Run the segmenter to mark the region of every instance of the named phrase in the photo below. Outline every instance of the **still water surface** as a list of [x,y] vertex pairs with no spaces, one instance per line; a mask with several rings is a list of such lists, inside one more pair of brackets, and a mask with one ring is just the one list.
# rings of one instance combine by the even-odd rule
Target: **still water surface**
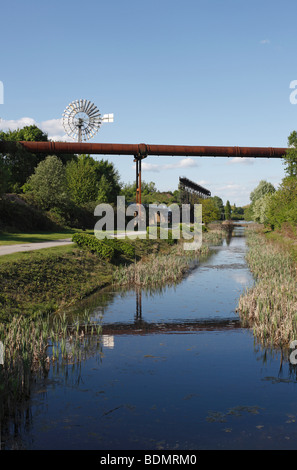
[[281,351],[265,351],[255,344],[252,332],[241,327],[236,308],[239,295],[254,282],[244,260],[246,248],[245,239],[240,232],[227,243],[213,248],[212,254],[185,278],[180,284],[153,292],[137,291],[106,291],[104,295],[93,297],[88,303],[94,317],[103,324],[102,350],[90,356],[80,366],[51,371],[48,379],[35,391],[31,401],[29,417],[14,442],[6,442],[6,448],[16,446],[27,449],[61,449],[150,450],[154,449],[177,450],[221,449],[293,449],[297,447],[297,388],[296,377],[288,362],[281,362]]

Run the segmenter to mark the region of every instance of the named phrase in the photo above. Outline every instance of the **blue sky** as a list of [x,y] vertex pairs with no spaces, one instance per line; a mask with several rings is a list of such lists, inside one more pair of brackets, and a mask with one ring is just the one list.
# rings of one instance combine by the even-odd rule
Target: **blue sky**
[[[180,1],[92,0],[86,1],[68,0],[34,1],[9,0],[1,3],[1,45],[0,79],[4,88],[4,103],[0,105],[0,128],[5,129],[36,123],[54,139],[65,139],[60,116],[71,101],[82,98],[94,101],[102,114],[114,112],[114,122],[103,125],[91,142],[196,145],[261,146],[286,147],[289,134],[297,128],[297,106],[290,102],[290,82],[297,79],[296,49],[297,43],[296,14],[296,2],[292,0],[277,1],[273,0],[186,0]],[[184,176],[210,189],[211,193],[239,206],[249,203],[249,195],[262,178],[278,187],[284,175],[284,167],[281,160],[260,159],[149,157],[143,162],[143,180],[155,182],[158,190],[177,190],[179,176]],[[117,168],[124,183],[134,181],[133,156],[106,156]]]

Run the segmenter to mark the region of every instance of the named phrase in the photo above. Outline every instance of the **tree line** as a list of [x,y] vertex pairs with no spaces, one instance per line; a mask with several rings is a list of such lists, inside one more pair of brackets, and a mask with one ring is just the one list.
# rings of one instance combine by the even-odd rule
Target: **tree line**
[[288,138],[288,149],[283,158],[283,163],[285,167],[285,176],[277,190],[272,183],[262,180],[255,189],[251,192],[250,197],[251,202],[245,213],[246,220],[253,220],[273,229],[282,229],[285,225],[295,229],[297,224],[297,132],[293,131]]
[[[95,206],[100,203],[116,204],[116,199],[118,195],[124,196],[127,204],[135,202],[136,183],[123,184],[120,180],[120,176],[114,165],[106,160],[97,160],[89,155],[62,154],[47,156],[43,154],[33,154],[26,151],[20,144],[13,151],[0,154],[0,196],[9,193],[18,194],[26,202],[47,213],[52,220],[58,224],[78,227],[88,225],[86,221],[89,216],[94,213]],[[203,222],[207,224],[212,221],[243,217],[243,209],[231,206],[229,201],[224,205],[221,197],[216,196],[205,199],[199,199],[191,200],[191,203],[201,203]],[[156,203],[169,205],[174,203],[183,204],[183,196],[180,188],[174,191],[159,192],[153,182],[142,181],[142,204],[149,204]],[[9,141],[48,141],[48,136],[36,126],[32,125],[14,131],[0,132],[0,140]],[[91,227],[94,221],[91,217]]]

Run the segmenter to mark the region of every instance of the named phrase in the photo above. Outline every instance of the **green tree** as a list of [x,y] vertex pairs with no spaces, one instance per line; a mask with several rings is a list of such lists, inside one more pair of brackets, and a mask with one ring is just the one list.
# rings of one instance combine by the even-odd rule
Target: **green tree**
[[221,198],[217,196],[213,196],[213,198],[212,198],[220,213],[220,215],[219,220],[223,220],[224,216],[224,206],[223,202]]
[[0,154],[0,196],[7,191],[9,184],[10,177],[10,173],[9,169],[5,163],[5,161],[4,157]]
[[268,193],[256,200],[253,206],[253,220],[256,222],[267,225],[269,222],[268,210],[269,210],[271,199],[273,197],[273,193]]
[[[142,180],[141,187],[142,203],[145,204],[156,202],[156,200],[157,190],[154,182],[150,182],[148,183]],[[122,196],[124,196],[127,203],[134,202],[135,202],[136,198],[136,182],[132,183],[125,184],[122,188],[121,193]]]
[[[46,155],[44,154],[34,154],[26,151],[22,145],[17,142],[22,141],[34,141],[38,142],[48,141],[48,135],[45,133],[35,125],[31,125],[13,131],[9,130],[6,132],[0,132],[0,140],[5,141],[7,146],[7,152],[0,154],[0,159],[4,160],[6,175],[6,191],[13,192],[21,192],[21,188],[28,178],[34,171],[39,162],[45,159]],[[72,154],[60,155],[59,156],[63,163],[76,157]]]
[[251,215],[251,219],[257,222],[264,223],[268,223],[268,219],[264,212],[264,208],[260,205],[265,202],[265,211],[267,211],[269,206],[268,199],[263,200],[266,195],[271,195],[275,193],[275,189],[273,185],[265,180],[261,180],[255,189],[250,193],[250,197],[251,203],[249,212]]
[[[8,177],[7,184],[7,191],[12,192],[21,192],[20,188],[25,182],[28,177],[33,173],[34,169],[44,156],[45,155],[36,155],[28,152],[19,144],[10,145],[8,151],[1,155],[2,158],[5,163],[5,166]],[[0,140],[8,142],[29,141],[47,141],[47,135],[40,130],[37,126],[33,125],[31,126],[25,126],[24,128],[5,132],[4,131],[0,132]]]
[[235,205],[231,206],[232,216],[231,215],[232,220],[236,220],[243,219],[244,217],[244,209],[241,207],[237,207],[235,203],[233,204]]
[[119,179],[119,175],[113,164],[105,160],[95,160],[91,155],[79,155],[76,160],[68,163],[66,167],[66,174],[70,197],[76,204],[81,205],[91,202],[103,202],[116,203],[116,196],[120,194],[121,186]]
[[288,146],[289,148],[284,156],[283,161],[284,165],[286,166],[285,171],[288,177],[297,177],[297,132],[295,131],[294,131],[289,135],[288,140]]
[[282,183],[279,188],[272,196],[269,201],[266,213],[268,223],[274,228],[281,229],[283,224],[289,224],[293,226],[297,226],[297,177],[287,177],[283,179]]
[[48,210],[54,207],[61,207],[67,203],[68,199],[66,173],[65,168],[60,159],[56,156],[47,156],[44,160],[39,163],[34,172],[28,179],[27,184],[27,190],[30,190],[33,194],[36,201],[42,209]]
[[244,220],[248,221],[252,221],[253,219],[252,203],[248,205],[243,207]]
[[103,174],[101,177],[98,187],[97,196],[97,202],[100,203],[108,203],[113,202],[111,199],[110,194],[110,190],[109,183],[105,175]]
[[200,199],[199,202],[202,206],[202,221],[204,224],[208,224],[213,221],[220,220],[221,214],[216,202],[213,198],[208,198],[204,199]]
[[[94,165],[97,177],[97,189],[100,193],[102,186],[103,188],[104,185],[107,197],[109,203],[116,203],[117,197],[121,191],[121,186],[119,174],[115,167],[112,163],[107,160],[95,160],[89,156],[92,160]],[[101,179],[104,174],[104,179],[101,183]]]
[[255,202],[255,201],[261,198],[265,195],[267,194],[271,194],[275,192],[275,190],[274,186],[270,183],[264,180],[261,180],[256,188],[252,191],[250,195],[250,199],[253,205]]
[[85,155],[80,155],[77,160],[73,160],[67,163],[66,168],[66,174],[67,184],[69,192],[70,197],[76,204],[81,205],[85,204],[89,202],[96,201],[97,197],[98,190],[97,183],[97,174],[96,169],[94,163],[90,158]]
[[173,191],[173,198],[172,202],[175,203],[180,203],[180,192],[177,188],[177,190]]
[[48,137],[46,133],[45,133],[35,125],[28,126],[24,126],[23,128],[19,129],[13,131],[9,130],[7,132],[1,131],[0,134],[0,140],[11,141],[15,142],[18,141],[48,141]]
[[225,219],[227,220],[231,220],[231,206],[229,200],[227,200],[225,207]]

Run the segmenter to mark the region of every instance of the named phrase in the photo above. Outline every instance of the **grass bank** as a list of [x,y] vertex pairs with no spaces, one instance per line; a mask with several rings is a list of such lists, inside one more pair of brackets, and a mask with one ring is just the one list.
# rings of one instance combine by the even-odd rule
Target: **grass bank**
[[[16,315],[36,316],[42,314],[59,311],[69,307],[90,294],[112,283],[113,272],[119,264],[129,264],[135,261],[135,257],[131,258],[122,256],[111,261],[102,259],[92,252],[73,245],[69,245],[30,252],[18,253],[1,257],[0,270],[0,320],[5,321]],[[136,244],[136,259],[140,259],[144,255],[157,252],[165,248],[163,241],[158,241],[148,244],[146,240],[129,241]]]
[[297,338],[297,279],[296,275],[297,269],[295,254],[295,241],[291,242],[280,235],[258,231],[250,231],[247,236],[248,252],[246,258],[249,266],[255,278],[255,285],[247,290],[239,299],[238,311],[243,323],[253,329],[255,337],[264,345],[288,347],[291,341]]
[[[125,240],[135,248],[135,255],[124,254],[111,260],[103,259],[86,249],[80,248],[75,245],[62,246],[29,252],[18,253],[11,255],[1,256],[0,263],[0,321],[8,321],[16,315],[23,315],[33,317],[67,309],[79,301],[93,293],[113,283],[120,284],[138,282],[137,279],[142,279],[139,284],[149,282],[148,277],[155,282],[162,283],[180,279],[189,268],[193,257],[193,251],[185,252],[182,248],[182,241],[178,244],[171,246],[166,240],[158,239],[154,240],[142,239],[132,240]],[[223,236],[217,232],[203,234],[203,252],[206,252],[208,243],[216,243]],[[129,281],[124,280],[124,276],[129,276]],[[145,271],[146,277],[142,278]],[[135,277],[135,268],[137,273]]]
[[28,243],[36,243],[40,242],[53,241],[63,239],[71,238],[74,233],[78,232],[78,230],[72,229],[64,229],[66,230],[61,230],[54,232],[43,232],[27,233],[23,233],[13,232],[15,233],[7,232],[0,232],[0,246],[6,245],[10,245]]
[[32,252],[6,256],[6,261],[0,264],[0,301],[1,315],[0,319],[7,320],[16,315],[29,315],[42,314],[56,311],[68,306],[91,293],[95,290],[108,284],[112,277],[112,270],[110,265],[104,263],[90,253],[68,246]]

